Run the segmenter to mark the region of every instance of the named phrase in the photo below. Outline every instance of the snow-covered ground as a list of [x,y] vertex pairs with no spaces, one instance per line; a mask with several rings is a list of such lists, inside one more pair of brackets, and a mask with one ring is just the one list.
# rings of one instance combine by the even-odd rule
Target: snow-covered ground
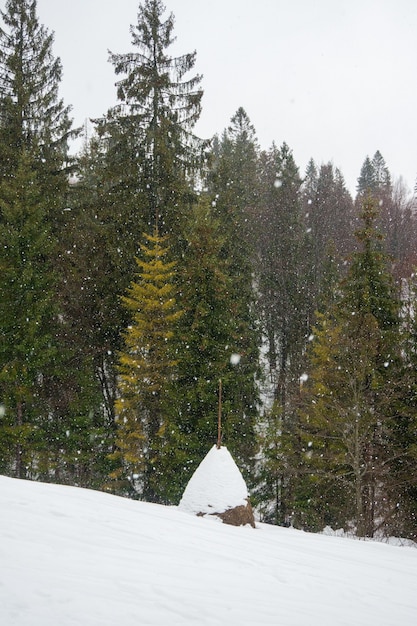
[[226,526],[216,519],[196,517],[175,508],[136,502],[89,490],[0,478],[0,626],[98,626],[193,625],[356,626],[415,626],[417,622],[417,549],[307,533],[259,524],[257,528]]

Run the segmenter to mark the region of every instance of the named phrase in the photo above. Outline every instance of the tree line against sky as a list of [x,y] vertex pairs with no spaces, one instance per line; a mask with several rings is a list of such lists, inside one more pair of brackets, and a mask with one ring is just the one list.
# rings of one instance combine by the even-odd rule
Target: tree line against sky
[[380,533],[416,536],[417,462],[415,277],[417,230],[414,201],[399,182],[394,183],[381,153],[366,158],[360,171],[355,199],[347,190],[342,173],[330,163],[320,165],[311,160],[302,176],[287,143],[261,150],[247,112],[240,106],[223,133],[206,142],[192,132],[201,112],[202,78],[192,73],[197,53],[171,58],[168,49],[173,40],[174,19],[159,0],[147,0],[139,5],[137,24],[131,27],[131,53],[109,53],[117,78],[117,104],[94,122],[95,131],[74,158],[68,146],[82,131],[73,128],[69,109],[59,97],[62,66],[52,53],[53,37],[38,20],[36,0],[7,0],[0,37],[0,471],[11,476],[86,486],[159,503],[176,504],[191,474],[216,439],[220,379],[222,383],[223,439],[245,475],[260,517],[268,522],[315,530],[328,526],[351,528],[363,537]]

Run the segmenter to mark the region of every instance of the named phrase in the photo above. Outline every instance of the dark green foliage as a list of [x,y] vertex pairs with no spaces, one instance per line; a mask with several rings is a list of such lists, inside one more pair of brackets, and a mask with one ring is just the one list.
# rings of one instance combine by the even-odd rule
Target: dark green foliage
[[360,175],[358,179],[357,188],[358,193],[363,194],[372,192],[375,188],[375,182],[374,169],[371,161],[368,155],[361,168]]
[[63,288],[65,281],[59,259],[66,255],[61,239],[68,191],[67,168],[68,163],[67,140],[72,133],[68,110],[57,95],[61,76],[61,63],[52,54],[53,37],[39,24],[36,13],[36,2],[9,0],[2,15],[5,27],[0,33],[0,145],[2,176],[0,191],[1,268],[1,317],[2,339],[0,364],[2,383],[2,401],[6,408],[2,433],[10,442],[3,448],[2,461],[4,471],[26,477],[88,484],[92,482],[91,469],[97,460],[92,454],[94,436],[102,437],[91,408],[94,404],[95,380],[86,373],[86,358],[69,342],[68,321],[63,305]]
[[57,347],[52,334],[57,313],[53,296],[55,284],[51,264],[51,253],[54,243],[46,217],[36,173],[33,169],[31,159],[23,153],[21,160],[10,183],[4,178],[0,186],[0,327],[1,331],[0,360],[1,397],[6,410],[4,435],[10,440],[2,459],[2,471],[10,472],[20,477],[25,476],[36,452],[32,448],[41,415],[48,411],[45,393],[45,379],[57,354]]
[[2,269],[0,281],[0,324],[2,336],[0,358],[1,399],[6,410],[2,433],[5,442],[2,454],[2,471],[23,477],[36,478],[87,485],[96,484],[92,469],[100,463],[100,443],[97,447],[95,439],[102,442],[104,435],[94,411],[98,404],[97,385],[87,366],[88,355],[77,351],[57,297],[59,275],[53,265],[54,253],[57,245],[46,213],[37,179],[38,175],[29,158],[24,155],[13,179],[0,185],[0,265]]
[[[237,419],[241,419],[243,415],[247,415],[252,429],[257,395],[255,387],[258,371],[259,331],[255,308],[256,296],[254,282],[255,267],[254,262],[256,243],[252,227],[256,215],[259,198],[258,169],[258,149],[255,131],[244,109],[240,107],[231,120],[231,124],[223,134],[221,140],[215,139],[211,159],[211,168],[208,178],[208,186],[209,196],[212,200],[212,213],[222,237],[222,246],[217,248],[219,252],[219,267],[223,268],[229,282],[227,289],[228,306],[233,318],[233,333],[227,341],[228,346],[238,339],[238,351],[242,356],[241,364],[238,369],[244,377],[241,389],[237,389],[231,406],[237,413]],[[250,457],[249,453],[239,453],[242,462],[239,467],[244,467]],[[256,445],[248,439],[249,447]]]
[[117,75],[124,76],[117,82],[117,95],[121,104],[110,111],[107,117],[99,121],[98,131],[108,142],[109,152],[119,158],[129,172],[129,159],[139,170],[135,183],[145,196],[141,217],[151,229],[157,226],[161,233],[168,232],[179,235],[181,218],[189,194],[186,178],[202,164],[204,143],[191,133],[200,115],[202,92],[200,86],[201,76],[184,79],[195,63],[196,52],[173,58],[166,52],[174,40],[173,33],[174,19],[172,14],[164,21],[165,5],[159,0],[146,0],[139,8],[137,26],[131,26],[132,44],[137,51],[124,54],[109,54]]
[[[190,182],[202,153],[203,143],[192,135],[192,129],[200,113],[201,90],[199,86],[202,77],[184,78],[195,64],[195,53],[173,58],[168,54],[167,49],[173,41],[173,15],[163,20],[164,6],[160,1],[147,1],[139,6],[137,25],[130,28],[135,51],[124,54],[110,54],[110,59],[120,79],[116,86],[120,104],[110,110],[104,118],[96,120],[98,135],[86,145],[80,160],[79,179],[67,223],[71,245],[71,254],[63,260],[67,280],[66,303],[71,324],[80,338],[81,348],[91,354],[94,370],[100,381],[106,417],[110,429],[114,421],[114,403],[116,386],[115,355],[121,347],[120,337],[130,320],[128,311],[122,307],[119,295],[125,293],[135,273],[135,260],[143,232],[151,232],[158,221],[160,233],[175,232],[173,242],[177,250],[181,250],[182,230],[180,225],[193,199]],[[81,295],[75,302],[70,294],[75,291]]]
[[416,298],[417,294],[414,274],[409,281],[405,283],[402,316],[402,340],[401,349],[403,357],[401,361],[401,375],[397,381],[392,381],[392,395],[395,399],[395,403],[390,415],[389,447],[390,451],[389,464],[391,479],[389,487],[390,497],[394,504],[388,524],[389,533],[417,539],[417,413],[416,409],[417,391],[417,325],[415,315]]
[[180,320],[179,371],[178,382],[179,404],[178,427],[181,438],[179,445],[180,462],[178,466],[178,497],[193,472],[217,438],[219,380],[222,380],[223,416],[223,441],[228,447],[247,476],[253,467],[253,457],[256,445],[254,433],[258,397],[254,379],[258,368],[258,358],[256,346],[256,330],[249,326],[239,310],[243,303],[237,299],[229,259],[224,256],[224,248],[227,244],[227,235],[221,227],[221,222],[212,216],[212,209],[204,202],[195,211],[187,233],[187,247],[180,270],[180,287],[184,314]]
[[[197,53],[170,56],[175,21],[160,0],[145,0],[139,5],[137,24],[131,27],[132,52],[109,55],[117,77],[117,105],[96,122],[96,133],[77,158],[77,173],[68,183],[73,164],[68,155],[68,141],[74,135],[69,114],[58,93],[63,68],[52,52],[53,36],[37,20],[35,0],[5,0],[0,33],[0,472],[21,477],[110,489],[129,496],[170,504],[178,503],[189,477],[217,439],[220,380],[223,443],[230,449],[252,490],[252,499],[264,521],[318,531],[327,525],[355,528],[358,535],[393,534],[417,538],[416,288],[413,273],[416,262],[417,230],[414,207],[401,183],[394,184],[381,153],[366,159],[360,173],[355,206],[339,170],[329,163],[318,166],[311,159],[303,181],[287,144],[261,152],[248,114],[240,107],[221,136],[214,138],[206,161],[207,144],[192,133],[201,111],[201,75],[191,76]],[[158,233],[141,247],[143,231]],[[164,234],[169,236],[169,251],[162,246]]]
[[354,232],[356,220],[352,198],[346,188],[341,172],[330,163],[322,166],[317,170],[312,160],[307,168],[306,177],[302,187],[303,201],[303,208],[306,231],[306,250],[308,279],[307,286],[311,321],[313,321],[314,311],[322,306],[330,297],[336,282],[345,272],[346,263],[351,252],[355,249]]
[[358,193],[362,198],[368,194],[374,195],[382,192],[383,190],[388,191],[391,189],[391,177],[384,159],[378,150],[373,157],[372,160],[367,156],[362,166],[358,180],[357,189]]
[[62,74],[62,68],[59,58],[54,58],[52,52],[53,36],[39,23],[36,12],[37,5],[36,0],[7,0],[5,9],[1,14],[5,27],[0,30],[0,137],[1,173],[10,177],[18,166],[20,155],[24,150],[33,157],[33,165],[41,174],[39,181],[43,191],[45,204],[50,211],[56,205],[57,190],[63,191],[65,180],[61,174],[68,161],[68,139],[77,133],[71,130],[72,123],[69,117],[70,108],[64,105],[58,94],[58,89]]
[[285,380],[287,367],[303,342],[308,326],[304,287],[303,264],[304,227],[301,219],[300,192],[301,180],[291,152],[287,144],[279,149],[274,145],[268,153],[263,153],[261,160],[262,168],[261,179],[262,187],[260,217],[258,222],[257,265],[260,310],[263,321],[263,327],[268,343],[268,356],[270,368],[274,370],[279,369]]
[[260,439],[262,447],[262,457],[257,498],[271,501],[266,519],[273,519],[278,523],[286,523],[288,513],[286,509],[292,487],[291,464],[287,455],[277,442],[283,434],[294,430],[294,409],[298,398],[299,378],[302,372],[303,352],[309,329],[308,286],[305,262],[305,228],[302,217],[300,195],[301,179],[291,151],[285,142],[279,150],[274,144],[271,149],[261,155],[261,192],[257,236],[257,268],[258,306],[267,352],[267,384],[271,390],[270,407],[267,411],[260,429]]
[[252,323],[250,319],[254,297],[252,279],[254,271],[255,241],[253,230],[253,223],[256,218],[259,199],[258,156],[258,148],[255,131],[244,108],[239,108],[231,120],[231,124],[224,132],[221,139],[215,138],[211,158],[211,166],[208,176],[208,191],[212,200],[214,217],[218,219],[225,237],[222,254],[228,261],[229,273],[233,278],[236,302],[240,302],[239,314],[247,325]]
[[382,250],[381,240],[382,236],[375,227],[376,220],[378,213],[371,198],[364,200],[362,216],[362,227],[355,232],[362,249],[354,255],[352,264],[347,278],[345,282],[346,306],[354,313],[363,311],[368,312],[376,319],[379,327],[385,331],[398,328],[399,321],[398,314],[399,302],[394,296],[394,288],[392,280],[387,268],[387,259]]
[[120,294],[124,293],[134,273],[135,265],[135,255],[138,251],[140,220],[132,205],[139,200],[133,188],[130,198],[128,189],[120,190],[125,200],[123,204],[119,204],[118,194],[108,181],[108,167],[99,142],[93,140],[84,150],[80,158],[77,184],[72,187],[70,210],[65,213],[66,245],[60,260],[64,280],[62,292],[68,342],[88,358],[94,376],[100,384],[103,419],[110,432],[114,425],[114,402],[116,391],[116,377],[114,366],[117,351],[121,348],[121,333],[131,320],[120,300]]
[[[305,478],[300,480],[302,491],[311,488],[309,500],[316,512],[316,523],[330,524],[334,527],[352,524],[359,535],[372,536],[380,528],[386,528],[393,504],[389,488],[390,480],[387,463],[391,452],[389,448],[389,418],[394,412],[397,399],[394,394],[399,371],[399,303],[390,274],[387,270],[387,262],[380,250],[379,236],[374,227],[376,213],[372,200],[364,201],[362,217],[363,227],[356,234],[362,248],[355,254],[347,276],[340,286],[340,296],[333,306],[319,318],[311,353],[310,379],[305,387],[300,438]],[[311,513],[308,508],[297,512],[297,524],[307,523]]]
[[378,226],[384,237],[384,250],[390,257],[395,276],[398,283],[403,279],[409,277],[414,270],[417,254],[416,240],[417,226],[412,200],[408,199],[408,193],[401,179],[392,185],[390,172],[381,154],[378,150],[371,161],[368,156],[362,167],[360,176],[358,180],[358,193],[356,201],[357,206],[360,206],[367,194],[371,195],[378,207]]
[[214,215],[219,217],[221,222],[227,230],[229,237],[227,244],[230,248],[228,255],[231,263],[235,266],[236,275],[243,274],[243,280],[246,280],[248,268],[252,260],[254,243],[250,225],[257,213],[256,209],[259,199],[258,166],[258,147],[255,130],[245,110],[241,106],[231,120],[230,126],[224,132],[220,140],[215,136],[211,158],[211,166],[208,178],[208,190],[213,197]]

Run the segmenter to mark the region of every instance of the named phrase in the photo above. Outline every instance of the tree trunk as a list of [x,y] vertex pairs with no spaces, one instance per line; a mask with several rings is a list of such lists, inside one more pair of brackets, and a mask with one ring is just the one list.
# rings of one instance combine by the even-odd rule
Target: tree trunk
[[21,433],[23,422],[23,405],[21,401],[18,401],[16,408],[16,423],[18,430],[18,438],[16,446],[16,478],[23,478],[22,452],[21,437]]

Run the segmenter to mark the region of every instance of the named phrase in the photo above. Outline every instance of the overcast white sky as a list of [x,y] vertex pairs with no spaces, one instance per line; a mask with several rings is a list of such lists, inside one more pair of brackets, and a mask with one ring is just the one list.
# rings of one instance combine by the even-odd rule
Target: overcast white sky
[[[203,138],[222,132],[239,106],[243,106],[255,127],[261,146],[266,149],[274,140],[279,146],[284,140],[288,143],[302,174],[309,159],[313,157],[318,164],[331,161],[343,171],[349,190],[354,191],[361,166],[366,156],[372,156],[379,148],[394,178],[402,175],[411,190],[417,178],[417,0],[165,0],[167,12],[174,12],[176,41],[170,52],[174,55],[197,50],[196,71],[204,75],[203,112],[195,132]],[[55,33],[54,55],[61,58],[64,70],[61,93],[67,104],[72,104],[75,123],[80,126],[86,118],[99,116],[116,103],[115,78],[112,66],[108,62],[107,50],[124,53],[132,50],[129,25],[136,22],[139,0],[38,0],[38,14],[41,22]]]

